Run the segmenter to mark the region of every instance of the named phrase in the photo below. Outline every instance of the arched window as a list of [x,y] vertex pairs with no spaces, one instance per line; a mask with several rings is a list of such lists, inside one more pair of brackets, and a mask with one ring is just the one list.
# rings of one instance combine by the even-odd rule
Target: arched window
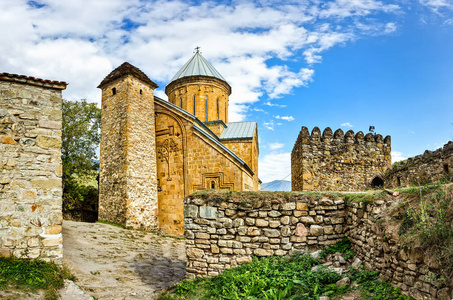
[[205,122],[209,121],[208,120],[208,96],[205,96]]
[[217,120],[219,120],[219,101],[218,97],[216,102],[217,106]]
[[383,188],[384,184],[384,183],[383,179],[378,176],[374,177],[371,183],[371,187],[374,188]]
[[180,98],[180,106],[182,109],[182,98]]
[[195,107],[196,104],[196,100],[195,102],[196,98],[196,95],[194,95],[193,100],[193,115],[195,115],[195,109],[196,105]]
[[116,88],[114,88],[116,87],[112,88],[112,95],[116,95]]
[[215,189],[215,181],[211,181],[211,189]]

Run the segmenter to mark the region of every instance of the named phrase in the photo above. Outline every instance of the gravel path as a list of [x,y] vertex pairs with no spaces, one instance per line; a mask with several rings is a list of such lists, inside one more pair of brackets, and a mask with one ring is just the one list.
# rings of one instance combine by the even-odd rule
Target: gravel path
[[[128,230],[105,224],[63,221],[64,261],[71,271],[77,278],[76,284],[88,295],[93,296],[98,299],[155,299],[158,292],[183,279],[185,274],[186,261],[184,240],[180,239],[165,237],[144,231]],[[68,295],[62,295],[62,300],[85,299],[85,297],[79,296],[72,298]]]

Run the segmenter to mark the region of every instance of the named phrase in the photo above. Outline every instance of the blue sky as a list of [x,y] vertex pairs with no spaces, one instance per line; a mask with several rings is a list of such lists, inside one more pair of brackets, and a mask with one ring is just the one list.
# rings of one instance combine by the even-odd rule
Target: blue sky
[[113,69],[126,60],[141,69],[161,87],[155,93],[165,99],[164,89],[168,81],[191,56],[194,47],[200,46],[203,54],[229,82],[233,90],[230,100],[230,121],[258,120],[260,140],[260,154],[259,175],[263,182],[290,177],[290,153],[301,126],[350,130],[367,132],[370,125],[375,125],[377,133],[392,136],[392,155],[395,160],[420,154],[426,149],[436,149],[453,138],[453,0],[403,0],[387,1],[365,0],[302,1],[197,1],[81,0],[75,1],[49,0],[1,0],[0,5],[0,71],[69,82],[63,97],[73,100],[84,98],[99,103],[101,94],[95,87]]

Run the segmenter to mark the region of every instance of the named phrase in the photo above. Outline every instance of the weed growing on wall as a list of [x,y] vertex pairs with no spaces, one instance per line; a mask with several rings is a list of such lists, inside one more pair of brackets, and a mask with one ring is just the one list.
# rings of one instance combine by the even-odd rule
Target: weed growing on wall
[[402,239],[408,247],[422,247],[431,255],[436,258],[448,276],[453,273],[453,227],[451,226],[453,219],[453,195],[452,186],[444,186],[440,185],[430,186],[420,186],[409,189],[408,194],[413,197],[416,189],[418,193],[418,201],[413,201],[411,207],[405,209],[402,213],[402,218],[399,233]]

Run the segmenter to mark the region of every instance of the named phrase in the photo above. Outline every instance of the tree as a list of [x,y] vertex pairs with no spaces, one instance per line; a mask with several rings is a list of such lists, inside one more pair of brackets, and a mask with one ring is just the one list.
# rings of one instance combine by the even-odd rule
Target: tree
[[62,151],[63,179],[65,180],[73,174],[81,174],[91,170],[97,169],[98,165],[94,160],[97,158],[96,151],[99,146],[100,140],[101,109],[96,107],[95,103],[89,103],[85,100],[77,101],[73,101],[63,100],[62,111],[63,116],[62,129]]
[[94,103],[89,103],[85,100],[77,101],[73,101],[63,100],[62,107],[62,154],[63,176],[63,211],[65,218],[80,220],[84,220],[83,209],[94,210],[93,207],[97,207],[98,197],[98,187],[97,183],[98,173],[98,167],[96,151],[98,149],[100,141],[100,133],[101,111]]

